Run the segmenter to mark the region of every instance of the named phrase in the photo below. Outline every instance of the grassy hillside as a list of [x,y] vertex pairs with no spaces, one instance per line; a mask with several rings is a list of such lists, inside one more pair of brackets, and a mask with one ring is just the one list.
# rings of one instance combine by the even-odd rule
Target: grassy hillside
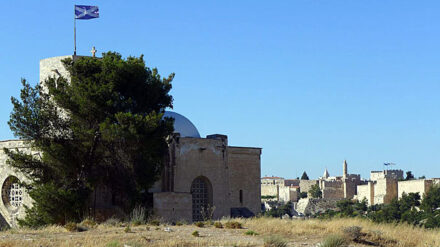
[[127,227],[124,223],[103,224],[94,226],[86,223],[81,228],[84,232],[68,231],[65,227],[57,226],[51,226],[40,230],[20,229],[15,229],[0,232],[0,246],[101,246],[105,247],[144,246],[287,246],[317,246],[320,242],[322,246],[337,246],[334,239],[343,239],[342,244],[353,246],[440,246],[440,231],[423,229],[402,224],[397,225],[389,224],[376,224],[366,220],[358,219],[335,219],[323,221],[317,220],[285,220],[273,218],[246,219],[233,220],[242,224],[243,229],[231,229],[226,226],[228,220],[221,220],[223,229],[210,224],[200,227],[193,225],[181,225],[177,226],[161,225],[143,225]]

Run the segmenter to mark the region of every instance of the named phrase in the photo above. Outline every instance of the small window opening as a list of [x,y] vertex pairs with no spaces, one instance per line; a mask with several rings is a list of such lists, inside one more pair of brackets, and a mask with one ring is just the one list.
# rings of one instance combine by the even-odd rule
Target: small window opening
[[240,190],[239,193],[239,199],[241,205],[243,202],[243,190]]

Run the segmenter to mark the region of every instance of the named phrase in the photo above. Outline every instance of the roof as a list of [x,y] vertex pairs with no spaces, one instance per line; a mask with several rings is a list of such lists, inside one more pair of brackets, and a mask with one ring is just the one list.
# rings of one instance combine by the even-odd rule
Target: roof
[[272,176],[273,177],[263,177],[260,179],[285,179],[281,177],[276,177]]

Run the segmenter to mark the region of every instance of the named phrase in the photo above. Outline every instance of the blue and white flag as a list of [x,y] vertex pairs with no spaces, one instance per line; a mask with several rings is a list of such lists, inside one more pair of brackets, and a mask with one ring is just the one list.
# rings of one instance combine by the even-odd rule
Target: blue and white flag
[[99,18],[99,10],[98,6],[77,5],[76,5],[75,6],[75,19],[88,19]]

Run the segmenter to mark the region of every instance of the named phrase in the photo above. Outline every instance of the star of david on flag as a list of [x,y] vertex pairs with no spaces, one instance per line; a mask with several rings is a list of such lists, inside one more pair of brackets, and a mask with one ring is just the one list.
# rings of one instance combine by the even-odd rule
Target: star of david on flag
[[76,5],[75,6],[75,19],[88,19],[99,18],[99,10],[98,6],[77,5]]

